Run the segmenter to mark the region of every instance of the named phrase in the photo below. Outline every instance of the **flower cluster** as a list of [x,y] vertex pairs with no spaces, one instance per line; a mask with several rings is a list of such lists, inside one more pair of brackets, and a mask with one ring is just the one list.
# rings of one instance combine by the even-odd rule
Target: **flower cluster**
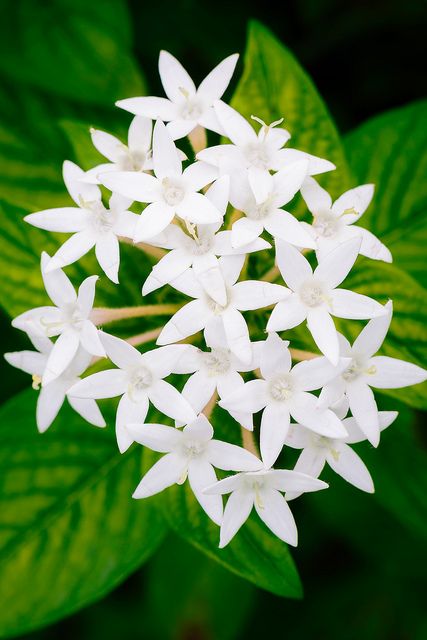
[[[32,375],[34,388],[40,389],[37,407],[37,426],[42,433],[51,425],[65,399],[87,421],[101,428],[106,425],[95,400],[120,397],[116,417],[117,443],[122,454],[135,442],[163,455],[143,477],[133,496],[142,499],[187,480],[202,509],[220,528],[220,547],[227,545],[254,509],[274,535],[295,546],[298,534],[288,501],[304,493],[328,487],[319,477],[326,462],[340,476],[363,491],[373,492],[373,483],[367,468],[350,445],[365,439],[377,447],[381,430],[392,424],[397,412],[379,411],[371,388],[396,388],[421,382],[427,378],[421,367],[389,357],[375,355],[385,338],[392,316],[392,306],[340,287],[360,254],[375,260],[391,261],[390,252],[373,234],[356,224],[373,198],[373,185],[363,185],[345,192],[334,202],[313,176],[336,169],[332,162],[286,146],[291,135],[278,121],[268,125],[253,116],[256,128],[221,98],[232,78],[238,55],[231,55],[210,72],[197,89],[182,65],[168,52],[161,52],[158,66],[166,97],[137,97],[119,101],[118,106],[134,114],[128,133],[128,144],[103,131],[91,130],[92,141],[107,161],[86,172],[67,160],[63,168],[64,182],[75,205],[28,214],[26,222],[44,230],[71,234],[53,256],[41,255],[41,273],[52,305],[34,308],[13,319],[13,326],[25,332],[36,349],[6,354],[9,363]],[[123,340],[100,329],[111,319],[144,316],[148,306],[120,309],[93,308],[97,275],[88,276],[76,291],[63,269],[93,249],[102,272],[114,283],[119,282],[120,242],[129,242],[159,258],[142,287],[143,298],[167,284],[191,299],[183,305],[162,305],[175,312],[162,328]],[[245,279],[248,259],[259,251],[275,251],[276,264],[262,280]],[[276,332],[285,332],[305,323],[321,355],[294,349]],[[337,330],[333,318],[369,320],[352,346]],[[263,322],[267,338],[253,342],[244,312],[273,309]],[[228,412],[236,424],[236,431],[229,427],[229,440],[242,446],[216,438],[209,417],[214,409],[221,427],[221,412]],[[299,193],[312,215],[312,223],[301,222],[285,208]],[[302,450],[293,470],[275,468],[285,447]],[[175,427],[146,421],[150,405],[175,422]],[[206,130],[225,136],[230,143],[207,147]],[[192,162],[174,142],[187,136],[195,152]],[[100,358],[108,358],[115,367],[95,371],[91,367]],[[135,348],[156,338],[158,347],[142,352]],[[101,186],[111,191],[107,207]],[[235,474],[217,476],[216,469]],[[224,508],[222,494],[230,494]]]

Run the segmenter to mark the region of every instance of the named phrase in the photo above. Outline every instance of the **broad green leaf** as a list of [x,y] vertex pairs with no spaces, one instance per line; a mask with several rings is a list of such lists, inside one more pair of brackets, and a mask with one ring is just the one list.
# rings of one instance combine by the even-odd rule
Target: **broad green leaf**
[[[201,508],[186,481],[184,486],[174,485],[161,494],[159,501],[165,517],[172,529],[180,536],[231,571],[260,587],[277,595],[299,599],[302,595],[302,588],[297,571],[287,545],[274,536],[253,513],[228,546],[219,550],[219,527],[212,522]],[[241,444],[240,427],[224,410],[216,408],[210,419],[215,429],[216,438]]]
[[[177,537],[169,536],[146,567],[146,589],[142,607],[141,616],[144,620],[144,631],[147,637],[166,640],[188,636],[190,629],[193,637],[210,638],[217,640],[235,640],[254,603],[255,589],[247,582],[242,580]],[[165,616],[165,602],[167,602],[168,615]]]
[[322,176],[322,184],[338,196],[348,185],[349,177],[345,155],[339,136],[329,112],[312,81],[289,50],[275,38],[269,30],[256,21],[251,21],[249,28],[248,41],[244,61],[244,72],[231,102],[232,106],[249,119],[252,114],[261,118],[268,124],[283,117],[284,121],[283,126],[289,130],[293,137],[287,145],[327,159],[336,164],[338,169]]
[[86,423],[70,410],[63,410],[55,423],[45,435],[38,434],[35,425],[35,392],[29,389],[13,398],[0,409],[0,523],[0,637],[7,637],[24,633],[58,619],[99,598],[110,590],[150,556],[163,538],[164,524],[151,503],[132,500],[131,495],[140,477],[142,448],[136,446],[123,456],[118,452],[112,427],[112,411],[105,412],[111,427],[100,430]]
[[373,182],[376,186],[376,193],[372,204],[359,222],[368,228],[380,238],[391,250],[396,264],[413,275],[423,284],[426,280],[427,257],[425,248],[427,243],[427,101],[421,101],[402,108],[387,112],[368,121],[346,136],[345,145],[349,162],[359,183]]
[[[427,356],[427,292],[408,274],[391,264],[370,261],[360,257],[358,262],[344,283],[344,287],[372,297],[382,303],[386,303],[389,298],[393,301],[393,318],[388,334],[379,353],[392,357],[403,359],[425,367]],[[395,397],[411,406],[422,409],[427,409],[427,383],[401,389],[381,390],[386,394]],[[361,328],[360,323],[349,321],[336,323],[340,326],[344,326],[346,335],[353,339],[359,332]]]
[[112,0],[107,3],[91,3],[84,0],[54,0],[50,2],[33,4],[32,0],[13,1],[7,0],[2,5],[3,15],[7,16],[0,31],[0,71],[15,82],[21,82],[76,101],[100,105],[112,105],[116,99],[142,94],[143,83],[136,63],[131,56],[131,29],[126,3],[122,0]]

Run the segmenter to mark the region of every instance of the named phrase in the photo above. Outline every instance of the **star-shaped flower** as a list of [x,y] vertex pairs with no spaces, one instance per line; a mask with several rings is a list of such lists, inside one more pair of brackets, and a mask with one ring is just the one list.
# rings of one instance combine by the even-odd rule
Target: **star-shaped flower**
[[379,414],[374,395],[370,387],[381,389],[401,388],[422,382],[427,379],[427,372],[419,366],[397,359],[385,356],[374,356],[382,344],[387,333],[392,317],[392,305],[390,301],[386,306],[386,315],[371,320],[364,328],[351,346],[347,339],[339,333],[340,356],[351,358],[350,363],[343,372],[324,386],[319,398],[320,406],[329,406],[340,399],[345,392],[348,399],[351,412],[366,437],[373,446],[378,446],[380,435],[380,427]]
[[225,91],[232,77],[238,58],[238,54],[234,54],[226,58],[210,72],[197,89],[187,72],[179,62],[169,52],[161,51],[159,59],[159,71],[161,79],[167,98],[153,97],[139,97],[119,100],[116,105],[132,113],[169,122],[167,128],[173,139],[178,139],[188,135],[197,125],[221,134],[225,134],[212,107],[215,101],[220,99]]
[[359,238],[361,242],[359,253],[370,258],[387,262],[392,262],[392,255],[385,245],[368,230],[353,224],[361,217],[368,207],[372,199],[374,191],[374,185],[368,184],[357,187],[344,193],[333,203],[329,193],[318,184],[313,178],[307,177],[302,186],[301,193],[309,209],[313,215],[313,221],[312,225],[303,224],[316,241],[317,247],[316,255],[320,260],[340,244],[352,238]]
[[296,248],[280,240],[276,241],[276,254],[278,266],[284,280],[292,291],[291,295],[274,308],[267,325],[267,331],[279,331],[293,328],[307,319],[307,326],[320,350],[334,365],[338,362],[339,354],[338,336],[331,315],[341,318],[354,319],[367,319],[383,315],[388,312],[383,306],[369,297],[344,289],[336,288],[345,278],[354,264],[360,249],[360,239],[354,238],[341,244],[324,257],[313,272],[309,262]]
[[254,507],[259,517],[278,538],[294,546],[297,545],[297,530],[294,518],[286,500],[283,496],[282,492],[306,492],[317,491],[328,487],[327,483],[296,471],[271,469],[236,474],[218,482],[204,490],[205,495],[222,495],[231,493],[225,508],[221,526],[219,548],[226,546],[246,521]]
[[[261,239],[256,239],[248,244],[239,248],[233,248],[231,241],[232,232],[227,230],[219,231],[221,223],[217,224],[190,226],[189,231],[192,235],[187,234],[177,225],[169,225],[161,235],[153,239],[150,243],[165,248],[172,249],[169,253],[159,260],[145,282],[142,291],[144,296],[165,284],[171,282],[192,266],[197,279],[210,297],[220,304],[225,305],[227,298],[225,283],[220,268],[217,256],[236,255],[242,255],[272,247],[269,243]],[[227,176],[223,176],[211,185],[206,193],[207,197],[224,216],[228,203],[229,181]]]
[[112,194],[108,210],[102,203],[101,192],[97,185],[83,183],[84,173],[78,166],[66,160],[63,169],[64,180],[71,196],[79,207],[67,207],[50,209],[27,215],[24,219],[35,227],[51,231],[70,233],[74,234],[61,246],[46,266],[46,272],[61,268],[75,262],[94,247],[97,259],[104,272],[113,282],[118,283],[118,272],[120,260],[118,236],[133,238],[139,216],[127,210],[133,202],[118,194]]
[[[74,398],[68,394],[69,389],[80,379],[80,375],[86,370],[93,357],[80,347],[75,356],[63,373],[54,380],[41,388],[37,401],[36,418],[38,430],[42,433],[47,430],[55,419],[66,398],[73,409],[86,420],[93,425],[100,427],[105,427],[105,422],[95,400]],[[30,339],[37,351],[26,350],[18,352],[14,352],[3,354],[9,364],[31,375],[33,380],[33,388],[38,389],[44,373],[49,356],[53,348],[53,344],[50,339],[36,336],[32,336]]]
[[129,127],[128,134],[128,144],[126,145],[118,138],[106,132],[92,128],[90,131],[93,144],[100,153],[110,161],[94,167],[85,173],[85,182],[99,183],[98,176],[102,173],[113,171],[132,171],[139,172],[152,170],[153,166],[151,149],[152,127],[152,120],[141,116],[136,116],[132,121]]
[[46,273],[46,267],[51,259],[44,251],[41,258],[41,268],[44,284],[47,292],[52,301],[56,306],[47,306],[35,308],[21,314],[12,321],[12,326],[24,331],[31,337],[58,337],[48,357],[42,379],[43,387],[59,377],[70,364],[77,352],[80,345],[90,354],[97,356],[105,356],[105,352],[98,335],[98,330],[90,318],[94,299],[96,282],[99,276],[91,276],[85,279],[80,286],[77,295],[72,284],[66,275],[59,269]]
[[111,172],[100,176],[100,182],[110,189],[136,201],[149,204],[139,216],[134,237],[135,243],[148,240],[161,233],[172,221],[175,215],[194,224],[205,224],[222,222],[222,215],[205,195],[197,192],[217,178],[217,171],[207,164],[200,162],[193,163],[182,172],[182,164],[176,147],[165,126],[161,121],[157,121],[154,128],[153,141],[153,161],[154,175],[129,171]]
[[203,490],[217,480],[214,467],[224,470],[257,470],[263,465],[256,456],[241,447],[222,441],[213,439],[213,428],[205,416],[201,414],[182,430],[158,424],[128,425],[128,429],[135,441],[151,449],[165,454],[144,476],[133,494],[134,499],[145,498],[153,495],[174,484],[183,484],[188,477],[191,488],[200,505],[211,519],[217,524],[221,523],[223,508],[221,496],[204,494]]
[[268,172],[264,174],[254,173],[249,174],[249,178],[241,173],[234,177],[235,184],[234,197],[230,200],[234,207],[246,215],[233,223],[231,242],[234,247],[240,247],[254,241],[265,229],[275,238],[280,238],[298,247],[315,248],[316,244],[310,234],[292,214],[280,208],[291,201],[300,188],[307,174],[308,161],[303,160],[295,163],[272,175]]
[[130,423],[145,422],[150,402],[160,411],[166,415],[183,423],[187,423],[194,419],[196,414],[186,399],[169,383],[164,380],[173,370],[175,363],[188,346],[184,345],[174,345],[142,353],[125,341],[100,331],[101,338],[108,356],[118,368],[101,371],[85,378],[71,388],[70,394],[79,398],[101,399],[122,396],[118,406],[116,417],[116,433],[118,445],[121,453],[127,450],[133,441],[125,426]]
[[[174,369],[174,373],[185,374],[192,373],[185,385],[182,392],[197,413],[201,412],[216,391],[221,398],[229,394],[230,390],[240,388],[244,383],[238,372],[249,372],[259,367],[261,342],[251,343],[252,357],[250,363],[245,363],[238,359],[226,345],[226,340],[222,323],[213,322],[208,325],[204,334],[205,341],[210,350],[204,351],[192,345],[188,349],[178,361]],[[252,413],[245,412],[229,412],[240,424],[249,430],[253,429]]]
[[[227,410],[256,413],[263,410],[260,433],[260,447],[262,459],[266,467],[272,466],[282,450],[289,428],[291,416],[309,429],[319,434],[334,437],[345,436],[347,432],[336,415],[328,409],[318,407],[318,398],[307,392],[320,388],[336,375],[336,369],[325,358],[317,358],[299,363],[291,369],[291,357],[288,347],[289,342],[281,340],[277,334],[271,333],[261,348],[260,361],[260,369],[263,379],[252,380],[227,394],[220,402],[220,406]],[[343,360],[340,364],[341,372],[348,361]]]
[[183,339],[207,327],[209,323],[217,319],[222,323],[226,338],[226,346],[240,359],[245,363],[249,363],[252,358],[252,352],[248,328],[241,311],[255,310],[274,304],[288,295],[288,291],[285,287],[261,281],[252,280],[237,282],[245,256],[226,256],[219,259],[221,271],[226,285],[227,295],[226,305],[220,305],[208,295],[197,280],[193,272],[189,270],[170,284],[177,289],[195,299],[184,306],[166,323],[157,341],[159,345],[169,344]]
[[[345,480],[362,491],[374,493],[374,486],[370,473],[361,459],[349,445],[361,442],[367,438],[359,428],[354,418],[341,416],[343,424],[349,434],[343,438],[330,438],[313,433],[308,430],[300,424],[292,424],[284,444],[295,449],[303,449],[293,470],[304,473],[316,478],[319,477],[326,463],[339,475]],[[398,413],[394,411],[380,411],[379,416],[379,423],[381,431],[388,427],[396,418]],[[300,493],[286,493],[287,500],[298,497]]]

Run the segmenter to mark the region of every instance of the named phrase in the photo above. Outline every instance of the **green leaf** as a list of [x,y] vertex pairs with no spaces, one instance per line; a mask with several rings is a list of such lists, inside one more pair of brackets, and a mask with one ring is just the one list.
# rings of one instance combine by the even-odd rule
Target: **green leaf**
[[275,38],[269,30],[256,21],[251,21],[249,28],[248,41],[244,61],[244,72],[231,102],[232,106],[249,119],[252,114],[260,117],[268,124],[283,117],[284,122],[283,126],[289,130],[293,137],[287,145],[330,160],[336,164],[337,170],[324,174],[321,179],[323,185],[337,195],[344,191],[349,181],[348,169],[344,152],[339,136],[329,112],[312,81],[289,50]]
[[131,55],[131,29],[126,3],[122,0],[112,0],[107,3],[92,3],[85,0],[54,0],[47,3],[34,4],[31,0],[7,0],[2,4],[3,15],[7,16],[0,33],[0,71],[16,82],[21,82],[76,101],[100,105],[112,105],[116,99],[143,94],[143,84],[139,70]]
[[[229,545],[219,550],[219,528],[206,515],[195,498],[187,482],[182,486],[174,485],[161,494],[158,499],[167,522],[175,532],[203,552],[237,575],[248,580],[257,586],[278,595],[291,598],[302,598],[302,588],[298,573],[287,545],[272,534],[259,519],[257,515],[252,515],[239,531]],[[241,445],[240,427],[225,411],[217,407],[210,419],[215,429],[215,437]]]
[[[7,637],[24,633],[60,618],[103,596],[150,556],[162,539],[165,529],[163,521],[149,502],[132,500],[131,495],[140,478],[142,447],[135,447],[122,456],[118,452],[113,429],[99,430],[86,423],[70,410],[63,410],[55,423],[46,434],[40,436],[35,427],[35,391],[28,390],[16,396],[0,409],[0,457],[0,602],[0,637]],[[107,411],[110,423],[113,412]]]
[[[384,303],[389,299],[393,299],[393,318],[390,328],[380,352],[385,355],[406,360],[424,367],[427,356],[427,291],[408,274],[391,264],[370,261],[364,258],[359,258],[356,266],[345,281],[343,287],[364,294]],[[381,391],[417,408],[427,409],[427,382],[406,388]],[[362,328],[358,322],[349,322],[343,323],[338,321],[337,326],[344,329],[344,333],[353,340]]]
[[378,236],[391,250],[396,264],[413,275],[421,282],[425,282],[427,261],[425,248],[427,240],[427,100],[385,113],[370,120],[346,136],[345,143],[348,159],[359,183],[373,182],[376,186],[376,193],[372,204],[359,222]]

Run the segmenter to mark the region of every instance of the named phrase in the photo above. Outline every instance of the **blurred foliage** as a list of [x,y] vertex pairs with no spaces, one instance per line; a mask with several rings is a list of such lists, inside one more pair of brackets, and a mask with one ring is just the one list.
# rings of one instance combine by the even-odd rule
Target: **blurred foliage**
[[[45,300],[38,268],[41,247],[53,252],[62,236],[41,232],[19,221],[26,212],[68,203],[61,177],[61,162],[66,158],[89,164],[100,159],[90,148],[89,124],[123,137],[130,117],[113,106],[116,99],[142,93],[147,85],[152,93],[162,95],[157,72],[158,50],[165,47],[180,58],[197,82],[228,53],[244,50],[248,18],[257,18],[273,30],[288,49],[271,39],[267,30],[252,22],[243,76],[232,103],[248,116],[254,111],[269,122],[283,115],[294,145],[331,158],[340,166],[342,186],[368,180],[378,184],[374,203],[362,220],[388,244],[396,257],[396,265],[371,265],[361,258],[347,285],[383,300],[390,296],[395,300],[395,316],[384,353],[425,363],[426,342],[425,295],[426,153],[427,121],[426,102],[420,102],[377,116],[383,110],[398,107],[427,95],[425,72],[427,14],[424,2],[388,0],[341,2],[337,0],[290,0],[279,7],[250,1],[203,3],[193,0],[155,4],[139,0],[90,3],[79,0],[0,0],[3,19],[0,28],[0,267],[4,275],[0,291],[3,350],[24,348],[26,340],[10,328],[8,316]],[[301,544],[293,553],[304,587],[304,601],[286,600],[255,588],[235,572],[279,593],[297,594],[299,582],[289,552],[254,519],[225,552],[217,552],[210,527],[186,527],[187,510],[202,518],[188,494],[173,488],[165,494],[162,508],[174,530],[205,551],[204,555],[171,534],[144,566],[106,598],[66,620],[24,637],[32,640],[80,639],[233,640],[275,636],[279,627],[285,637],[372,640],[424,640],[427,636],[425,612],[426,518],[426,438],[422,415],[402,405],[398,423],[385,432],[378,451],[363,442],[359,451],[373,473],[377,494],[368,497],[329,473],[330,490],[294,502]],[[100,597],[138,566],[160,542],[165,528],[152,501],[136,503],[127,499],[141,472],[141,451],[134,447],[125,457],[116,456],[113,429],[96,430],[65,411],[48,433],[40,437],[34,428],[34,392],[26,391],[1,408],[0,543],[0,637],[10,637],[58,618]],[[123,277],[119,292],[103,278],[98,289],[98,303],[108,305],[139,303],[141,283],[152,261],[123,245]],[[0,363],[2,402],[28,384],[27,376]],[[378,398],[385,408],[395,407],[397,397],[414,407],[425,407],[425,386]],[[68,270],[76,282],[86,273],[99,271],[92,255]],[[325,101],[341,132],[354,128],[343,140],[349,167]],[[223,411],[217,419],[218,428],[228,428]],[[295,331],[296,345],[308,346]],[[102,514],[101,501],[108,501],[108,509]],[[214,557],[236,573],[226,571]]]

